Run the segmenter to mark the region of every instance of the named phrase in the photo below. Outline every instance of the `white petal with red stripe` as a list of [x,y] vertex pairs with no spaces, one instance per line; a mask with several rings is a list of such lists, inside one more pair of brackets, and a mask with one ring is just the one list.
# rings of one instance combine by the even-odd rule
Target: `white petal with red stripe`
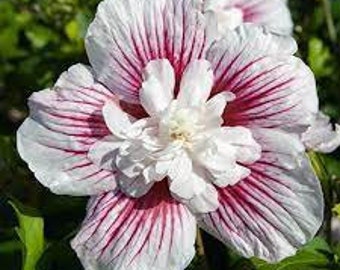
[[195,251],[194,247],[196,232],[196,224],[195,219],[189,211],[170,196],[167,185],[163,182],[158,184],[145,196],[138,199],[131,199],[120,193],[111,192],[91,199],[88,208],[87,216],[78,235],[73,239],[72,244],[86,270],[92,269],[115,270],[184,270],[193,258]]
[[235,249],[244,256],[249,257],[256,256],[271,262],[275,262],[294,254],[298,248],[309,240],[315,235],[323,220],[323,198],[320,184],[313,172],[308,160],[304,154],[304,148],[297,138],[280,131],[266,130],[254,130],[255,139],[262,145],[262,156],[260,160],[250,166],[251,175],[239,182],[235,186],[218,189],[220,206],[217,211],[202,215],[199,222],[202,227],[229,246]]
[[18,131],[17,136],[18,152],[27,163],[39,181],[54,192],[62,194],[83,195],[95,194],[114,189],[116,185],[114,170],[107,170],[99,167],[88,158],[88,151],[93,144],[102,138],[110,134],[102,117],[101,108],[108,99],[115,100],[114,95],[102,86],[94,81],[91,69],[82,65],[77,65],[70,68],[68,72],[63,73],[55,86],[54,90],[46,90],[33,94],[29,100],[30,116],[22,125]]
[[99,5],[96,17],[89,29],[86,39],[86,46],[90,61],[99,80],[110,89],[127,101],[137,103],[143,79],[142,75],[144,69],[151,60],[158,59],[168,59],[174,68],[177,81],[181,78],[183,71],[191,60],[202,58],[207,42],[207,36],[204,24],[204,16],[192,6],[192,1],[185,0],[106,0]]
[[228,33],[224,39],[215,43],[209,50],[207,58],[212,64],[215,76],[215,84],[212,93],[218,93],[224,91],[230,91],[236,95],[236,99],[229,104],[224,114],[224,118],[226,126],[262,127],[275,128],[298,131],[303,126],[309,125],[318,109],[318,102],[314,76],[308,67],[300,60],[292,55],[296,49],[296,42],[290,38],[283,39],[266,33],[262,29],[247,25]]
[[222,35],[226,33],[227,31],[232,30],[245,23],[252,23],[259,26],[263,26],[270,31],[278,34],[287,35],[292,34],[293,24],[289,10],[286,1],[282,0],[196,0],[203,11],[211,21],[216,23],[218,32]]

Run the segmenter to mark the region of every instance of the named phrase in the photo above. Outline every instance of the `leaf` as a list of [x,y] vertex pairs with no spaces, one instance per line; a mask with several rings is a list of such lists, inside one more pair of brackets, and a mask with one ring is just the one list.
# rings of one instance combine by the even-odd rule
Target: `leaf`
[[321,39],[314,37],[309,40],[308,47],[308,61],[311,68],[317,77],[322,77],[330,75],[333,71],[333,67],[330,64],[331,56],[329,48],[325,46],[325,45]]
[[65,27],[65,32],[68,38],[73,41],[73,40],[77,40],[80,39],[80,28],[78,22],[75,20],[71,20]]
[[49,43],[55,39],[55,34],[49,28],[39,25],[37,25],[32,28],[28,29],[25,33],[27,37],[31,42],[33,46],[34,47],[39,49],[44,47]]
[[310,242],[304,247],[299,251],[298,251],[296,255],[285,259],[279,263],[275,264],[270,264],[257,258],[253,258],[252,261],[256,267],[257,270],[317,270],[321,270],[332,269],[331,267],[334,263],[334,255],[331,250],[327,243],[321,238],[316,237],[315,239]]
[[336,204],[333,208],[332,210],[336,216],[340,217],[340,204]]
[[29,210],[24,208],[20,205],[20,209],[17,202],[16,205],[12,202],[9,203],[15,211],[18,219],[19,225],[20,226],[15,229],[24,247],[23,252],[23,263],[22,270],[35,270],[35,267],[44,250],[45,246],[44,237],[44,223],[42,218],[35,216],[31,214],[28,214]]

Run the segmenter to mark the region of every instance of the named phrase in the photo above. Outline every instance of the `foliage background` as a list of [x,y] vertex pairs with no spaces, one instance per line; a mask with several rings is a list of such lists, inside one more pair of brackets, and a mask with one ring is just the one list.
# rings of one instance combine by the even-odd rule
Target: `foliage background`
[[[15,148],[15,131],[27,114],[26,100],[32,92],[51,86],[61,72],[67,69],[70,65],[80,62],[87,63],[83,43],[83,39],[88,25],[93,17],[98,0],[0,0],[0,263],[0,268],[6,270],[34,270],[67,270],[83,269],[68,244],[69,240],[75,234],[84,214],[87,198],[75,198],[54,195],[40,185],[17,155]],[[324,187],[327,206],[325,216],[325,225],[318,237],[294,256],[277,265],[269,265],[256,259],[244,260],[221,246],[218,242],[203,233],[203,245],[198,245],[199,254],[189,269],[193,270],[254,269],[268,270],[276,269],[287,270],[340,269],[340,233],[330,227],[333,219],[333,228],[340,210],[340,172],[340,150],[329,156],[313,156],[313,160],[318,160],[317,169]],[[340,0],[291,0],[290,5],[296,26],[295,33],[300,49],[299,54],[312,68],[317,79],[321,108],[336,121],[340,121]]]

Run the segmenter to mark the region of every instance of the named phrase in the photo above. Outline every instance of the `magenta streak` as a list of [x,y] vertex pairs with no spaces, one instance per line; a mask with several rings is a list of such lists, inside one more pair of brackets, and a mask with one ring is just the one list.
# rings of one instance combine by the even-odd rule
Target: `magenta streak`
[[[270,87],[269,89],[264,89],[269,86],[277,80],[272,80],[263,85],[259,85],[258,88],[253,89],[248,91],[251,92],[246,96],[244,96],[238,100],[244,103],[250,103],[256,101],[260,98],[270,95],[274,94],[283,90],[282,87],[283,87],[289,84],[294,81],[294,78],[290,78],[282,82]],[[256,93],[261,90],[263,90],[259,93]]]
[[[235,102],[230,105],[234,105],[236,103],[242,104],[243,103],[249,103],[256,102],[257,100],[257,99],[265,97],[269,94],[268,90],[264,90],[266,91],[264,92],[257,93],[264,88],[269,86],[277,80],[275,79],[274,79],[267,82],[265,84],[261,85],[254,89],[247,89],[248,93],[246,95],[240,96],[238,98]],[[282,89],[273,91],[272,95],[273,94],[277,93],[282,91]],[[238,105],[239,106],[234,106],[236,107],[240,106]]]
[[[138,213],[135,209],[135,203],[129,199],[125,199],[128,201],[126,206],[119,215],[117,219],[113,222],[107,230],[107,234],[114,227],[116,228],[110,233],[110,237],[107,239],[105,243],[101,249],[99,257],[102,257],[107,249],[113,241],[117,243],[134,223],[137,218],[138,220]],[[127,245],[127,243],[120,251],[116,253],[112,259],[112,261],[116,259],[125,249]],[[131,233],[129,241],[135,237],[135,232]],[[130,222],[127,224],[126,226],[126,222]],[[119,233],[121,233],[119,237],[118,238]],[[138,228],[138,226],[135,227]]]
[[[138,79],[140,72],[140,68],[139,66],[135,66],[134,64],[125,53],[124,50],[119,43],[115,36],[116,35],[111,35],[115,44],[117,45],[117,47],[121,53],[121,54],[123,58],[131,67],[135,72],[136,77],[131,74],[129,74],[134,80],[138,82],[139,81]],[[120,62],[115,56],[111,55],[117,62]],[[132,37],[131,28],[130,30],[131,38],[134,43],[133,35]]]
[[[269,189],[274,192],[277,192],[269,188],[269,185],[265,186],[257,177],[253,176],[253,177],[248,179],[251,180],[248,182],[250,186],[256,189],[260,192],[262,193],[269,198],[278,205],[287,213],[290,215],[290,214],[286,207],[280,202],[275,198],[269,194],[269,193],[265,188]],[[263,186],[259,186],[259,182],[258,184],[259,181],[262,185]]]
[[[254,65],[266,58],[266,56],[263,56],[253,60],[246,65],[242,68],[234,73],[231,77],[224,82],[224,85],[226,85],[222,88],[226,89],[229,89],[229,86],[233,84],[235,81],[240,75],[248,70]],[[228,70],[225,71],[228,72]],[[222,77],[221,80],[222,82]]]
[[[238,194],[241,195],[242,195],[242,199],[239,199],[245,202],[250,208],[254,209],[255,213],[259,216],[266,222],[276,230],[281,233],[281,235],[287,239],[288,241],[292,239],[288,239],[284,236],[286,235],[278,225],[268,219],[267,218],[263,213],[252,204],[247,198],[248,196],[257,201],[264,207],[271,212],[276,219],[277,220],[275,221],[280,223],[280,221],[273,210],[266,206],[266,204],[262,203],[255,197],[249,192],[247,190],[240,186],[238,186]],[[281,208],[285,210],[280,204],[277,204],[281,206]],[[290,217],[292,216],[287,212]],[[268,197],[271,199],[272,199],[272,197]],[[267,234],[268,236],[268,232],[264,234]],[[254,219],[255,220],[256,220],[255,216]],[[293,244],[294,247],[294,243],[290,243]]]
[[[120,203],[121,203],[122,197],[122,193],[116,193],[111,191],[106,193],[99,200],[98,198],[96,204],[91,211],[91,209],[87,210],[90,211],[92,213],[87,212],[86,220],[92,225],[88,225],[82,232],[84,233],[91,229],[97,222],[96,218],[97,219],[100,215],[102,211],[109,207],[110,211]],[[94,235],[99,227],[100,226],[98,226],[95,231],[93,231],[90,237],[95,236]],[[103,202],[104,199],[107,199],[107,202]],[[111,197],[107,198],[109,194],[110,196]],[[86,241],[90,240],[88,238]]]
[[78,150],[66,149],[61,147],[53,146],[55,145],[51,145],[44,143],[40,142],[38,143],[48,148],[53,148],[51,149],[59,150],[65,153],[72,154],[72,156],[83,155],[88,153],[88,151],[86,150]]
[[[172,39],[172,43],[171,52],[174,57],[175,51],[175,43],[176,39],[172,37],[176,36],[177,30],[176,26],[177,24],[175,23],[175,14],[177,14],[176,9],[176,8],[173,4],[173,11],[168,13],[170,14],[174,14],[174,16],[171,18],[173,23],[173,36],[171,37]],[[173,66],[175,63],[175,57],[173,58],[174,62],[173,60]],[[169,41],[171,40],[170,38]]]
[[[98,231],[98,230],[102,224],[109,215],[114,208],[119,204],[120,204],[124,203],[124,199],[120,198],[123,196],[119,196],[120,194],[118,196],[118,198],[112,198],[116,200],[114,201],[113,201],[112,205],[108,205],[105,213],[105,209],[102,207],[97,211],[99,212],[98,216],[94,222],[90,222],[93,224],[89,224],[82,232],[82,234],[84,234],[94,226],[95,227],[92,231],[92,232],[89,236],[85,242],[86,244]],[[101,216],[100,218],[99,216],[101,213],[102,215]],[[93,216],[95,213],[94,211]],[[99,202],[98,205],[100,205]],[[102,213],[104,212],[104,214],[102,214]],[[99,219],[98,221],[96,220]]]
[[[260,217],[264,220],[262,221],[267,221],[268,225],[272,225],[272,227],[278,229],[270,223],[258,212],[257,208],[252,205],[250,205],[246,202],[245,198],[240,197],[240,191],[237,191],[237,192],[232,189],[228,191],[235,201],[233,207],[235,207],[235,211],[234,213],[242,220],[245,227],[257,238],[259,238],[259,234],[268,236],[269,231],[264,228],[259,223],[257,218]],[[254,223],[253,224],[249,224],[245,219],[244,215],[245,215],[250,219],[254,221]],[[239,213],[240,209],[237,208],[241,207],[244,211],[243,213]]]
[[[130,37],[133,45],[134,51],[135,49],[136,56],[140,63],[141,69],[144,68],[146,60],[144,59],[143,58],[143,57],[139,49],[138,43],[132,33],[131,33]],[[141,73],[141,70],[138,72]]]
[[[169,255],[171,251],[173,246],[173,238],[175,227],[175,215],[181,219],[181,214],[182,216],[180,209],[181,206],[180,205],[176,205],[176,207],[168,207],[170,208],[171,224],[171,229],[170,234],[171,236],[169,246],[169,251],[168,249]],[[177,210],[176,215],[174,211],[175,210],[174,208],[178,209]],[[183,229],[183,226],[182,227]]]
[[[290,94],[292,93],[287,93],[283,95],[277,96],[273,95],[277,93],[271,93],[271,94],[267,96],[274,96],[270,99],[265,99],[264,101],[260,102],[259,101],[263,99],[265,96],[258,97],[258,99],[257,100],[254,96],[254,100],[247,102],[249,101],[244,101],[236,102],[234,103],[231,109],[235,109],[233,111],[233,113],[237,114],[238,113],[237,108],[239,108],[239,112],[241,107],[242,109],[242,113],[246,113],[246,111],[256,108],[260,109],[263,105],[271,105],[264,108],[264,110],[257,111],[257,114],[263,113],[263,112],[272,110],[274,106],[281,103],[282,104],[286,103],[287,98],[292,95]],[[281,91],[276,91],[279,92]],[[255,102],[257,101],[258,103]],[[229,113],[231,112],[230,110]]]
[[[151,49],[148,45],[148,40],[146,36],[147,41],[142,34],[143,32],[140,27],[140,25],[143,23],[144,25],[144,22],[142,22],[138,23],[138,21],[135,25],[135,26],[137,29],[137,34],[141,43],[142,46],[141,47],[143,51],[144,55],[143,53],[144,59],[144,63],[148,63],[151,58],[149,54],[148,56],[148,48],[149,50]],[[144,28],[145,30],[145,27]],[[145,31],[144,32],[145,34]]]
[[[218,209],[215,213],[216,213],[220,221],[221,219],[226,228],[232,232],[242,238],[242,237],[237,230],[235,230],[229,225],[229,221],[227,220],[226,219],[220,210]],[[223,196],[223,190],[219,190],[221,191],[219,193],[221,197],[224,197],[224,199],[221,198],[220,201],[220,207],[224,207],[223,208],[225,212],[225,215],[229,216],[229,212],[226,207],[229,201],[227,196]],[[217,226],[214,219],[213,220],[213,215],[214,213],[210,213],[212,214],[208,214],[213,224],[213,225],[217,230],[222,240],[223,238],[224,240],[223,231],[220,230],[220,226]],[[231,220],[230,217],[229,220]]]
[[[160,251],[163,243],[165,233],[166,223],[167,219],[166,219],[168,215],[171,217],[172,211],[172,207],[167,205],[166,203],[161,203],[165,205],[164,206],[160,208],[160,212],[161,220],[162,221],[160,227],[161,225],[162,230],[160,239],[159,240],[158,251]],[[158,256],[156,256],[155,261],[157,257]]]
[[[84,89],[89,90],[87,91],[98,93],[98,94],[103,96],[103,100],[97,100],[102,102],[100,103],[102,103],[108,99],[113,99],[114,97],[114,95],[109,91],[111,90],[109,90],[104,87],[104,90],[101,91],[93,87],[84,87]],[[89,98],[93,97],[90,94]],[[106,92],[108,93],[104,93],[104,91]]]
[[[55,101],[55,102],[52,107],[45,106],[45,107],[58,110],[59,108],[60,110],[60,103],[64,104],[66,107],[66,109],[64,110],[74,111],[75,108],[68,108],[68,106],[71,106],[75,104],[86,105],[93,107],[90,110],[96,111],[101,108],[101,107],[103,103],[99,104],[92,103],[88,101],[71,99],[67,99],[63,97],[58,97]],[[85,112],[79,111],[83,113]]]
[[93,163],[89,161],[85,160],[85,163],[81,163],[76,165],[74,165],[71,167],[63,171],[66,171],[64,172],[72,171],[72,170],[85,168],[89,166],[93,165]]
[[[237,118],[235,119],[235,115],[229,116],[228,123],[231,119],[232,120],[237,120],[237,123],[248,123],[252,121],[259,120],[268,120],[269,122],[269,119],[265,119],[274,116],[279,115],[285,112],[287,112],[291,110],[295,107],[299,105],[297,104],[295,104],[288,108],[283,109],[275,112],[261,115],[258,115],[258,113],[255,115],[249,114],[246,116],[241,115],[241,114],[237,116]],[[285,123],[281,122],[279,124],[275,125],[273,125],[273,127],[277,127],[277,125],[282,125]],[[268,110],[270,109],[265,109]],[[233,124],[235,124],[234,122]]]
[[[283,182],[278,179],[274,178],[275,177],[270,176],[267,174],[258,170],[254,169],[254,166],[252,169],[252,173],[255,173],[264,178],[268,178],[268,179],[273,181],[285,187],[290,190],[290,186]],[[268,165],[273,167],[276,168],[281,169],[280,167],[276,166],[273,164],[268,164]],[[261,178],[257,178],[259,179],[257,180],[262,182]],[[262,162],[260,163],[265,163],[263,162]],[[284,168],[283,170],[285,170]]]
[[129,76],[130,76],[131,79],[127,79],[126,76],[121,75],[123,74],[119,74],[120,79],[125,81],[131,88],[138,88],[139,86],[138,80],[139,82],[140,80],[141,79],[137,79],[129,70],[129,68],[124,66],[122,62],[117,59],[113,54],[110,54],[111,57],[118,66],[120,68]]
[[[106,192],[108,193],[101,194],[97,199],[94,206],[91,206],[93,207],[87,209],[87,213],[86,220],[90,221],[91,220],[93,219],[95,214],[97,211],[99,206],[101,206],[103,208],[107,207],[104,205],[102,205],[102,201],[107,197],[110,192]],[[109,202],[111,203],[110,200]]]
[[245,105],[244,110],[251,110],[255,108],[261,108],[263,105],[270,104],[270,106],[262,108],[264,109],[256,112],[258,114],[260,114],[264,112],[272,110],[274,106],[275,106],[279,104],[285,104],[287,99],[291,94],[289,92],[288,94],[279,96],[278,97],[274,97],[271,99],[266,100],[262,102],[255,104],[250,105],[252,106],[246,106]]
[[[87,180],[97,175],[100,175],[98,174],[105,172],[103,173],[107,173],[107,171],[104,171],[106,170],[95,168],[99,170],[96,170],[98,171],[92,172],[89,174],[83,177],[76,179],[78,181],[82,181]],[[107,176],[100,178],[102,179],[106,177]]]
[[[67,105],[78,104],[92,106],[93,108],[93,110],[98,110],[103,103],[102,101],[100,104],[96,103],[93,103],[87,100],[86,101],[82,99],[78,100],[76,100],[73,96],[73,99],[71,99],[68,97],[57,97],[56,101],[55,99],[56,104],[53,104],[53,107],[51,106],[52,109],[59,109],[58,107],[58,103],[63,103]],[[48,106],[45,107],[49,108]]]
[[[221,75],[219,75],[219,77],[215,79],[215,84],[212,91],[213,93],[217,93],[221,91],[228,90],[227,88],[222,89],[222,85],[224,77],[226,76],[229,71],[230,73],[230,69],[236,62],[241,56],[245,48],[243,48],[230,62],[227,67],[225,67]],[[216,74],[219,69],[224,59],[228,52],[227,50],[226,50],[218,62],[216,67],[214,69]]]
[[[156,48],[153,48],[155,47],[151,45],[151,38],[152,34],[148,34],[148,31],[146,23],[148,20],[149,19],[145,17],[147,13],[148,12],[143,12],[143,16],[144,32],[146,38],[149,51],[149,59],[154,59],[158,57],[157,53],[154,52],[158,50],[157,42],[155,45]],[[152,29],[148,30],[151,32],[153,29],[157,29],[157,27],[155,24],[152,28],[151,26]],[[155,10],[155,7],[154,6],[153,11]]]
[[[192,41],[190,45],[190,46],[187,47],[192,49],[190,50],[187,61],[185,64],[186,67],[191,60],[192,60],[194,53],[194,48],[199,45],[197,43],[200,41],[196,39],[199,34],[199,30],[200,32],[201,30],[199,23],[198,25],[199,21],[200,20],[196,19],[195,32],[193,35]],[[197,58],[201,58],[203,51],[205,47],[205,32],[204,34],[204,39],[201,45],[201,49],[199,53]]]
[[[115,256],[112,260],[112,261],[118,257],[130,244],[135,238],[137,234],[138,229],[139,231],[139,236],[140,234],[141,226],[148,218],[152,213],[155,210],[151,210],[151,213],[147,213],[146,214],[147,210],[142,210],[138,211],[134,209],[133,209],[136,214],[128,225],[127,230],[131,225],[135,224],[135,227],[133,231],[130,238],[121,249]],[[144,205],[146,207],[148,206],[147,202],[147,198],[145,201],[139,202],[135,202],[137,203],[133,205],[136,209],[136,204],[140,204],[140,205],[142,209]],[[138,216],[138,220],[139,221],[135,222],[135,218],[136,220]],[[148,240],[149,233],[147,237],[145,238]],[[150,227],[149,232],[153,229],[151,228]],[[119,237],[115,242],[119,241]],[[148,241],[145,241],[145,242],[142,246],[143,248],[144,244]],[[152,228],[153,226],[155,224],[152,224]],[[130,265],[132,262],[131,260]],[[139,216],[137,215],[140,214]]]
[[[160,240],[159,239],[158,252],[156,253],[157,255],[159,251],[160,251],[163,244],[165,232],[166,224],[167,220],[166,219],[169,214],[172,220],[172,207],[167,205],[168,204],[163,203],[164,205],[161,209],[162,217],[162,221],[161,226],[162,230]],[[158,256],[156,255],[155,258],[155,262]],[[172,225],[173,225],[172,221],[171,224]],[[173,230],[172,226],[171,229],[172,230]],[[170,212],[170,213],[168,212],[169,210]]]
[[[139,256],[147,245],[148,241],[150,245],[150,237],[154,231],[157,227],[156,225],[157,219],[159,216],[160,209],[157,206],[157,209],[153,209],[152,213],[146,214],[144,212],[142,222],[136,226],[136,230],[144,223],[146,222],[144,221],[150,217],[152,221],[151,223],[151,227],[148,229],[148,233],[145,236],[143,241],[141,245],[129,263],[129,265],[131,265],[135,259]],[[135,233],[134,231],[133,235]]]
[[[234,88],[233,92],[236,93],[239,91],[252,86],[253,83],[253,85],[257,85],[262,81],[258,79],[260,79],[271,73],[276,70],[284,66],[285,65],[279,65],[267,70],[266,70],[255,76],[250,75],[246,78],[244,78],[244,80],[248,79],[247,81],[240,85],[235,88]],[[277,80],[277,78],[275,78],[275,79],[270,82],[273,82]],[[244,98],[247,96],[242,96],[240,97]],[[253,93],[249,93],[247,94],[251,94]]]
[[[105,180],[105,179],[114,177],[119,173],[116,171],[111,171],[103,170],[103,174],[105,171],[105,173],[101,178],[95,179],[97,180],[93,183],[96,184],[97,184]],[[116,179],[109,179],[113,181]]]
[[[97,134],[93,132],[93,130],[89,131],[91,132],[85,133],[83,130],[83,133],[81,133],[75,134],[60,130],[61,129],[56,129],[52,127],[49,125],[44,125],[45,128],[53,132],[56,132],[64,135],[77,137],[80,138],[101,138],[109,134],[107,128],[106,130],[102,130]],[[70,120],[75,120],[73,119],[69,119],[69,117],[64,117],[59,115],[53,114],[54,117],[58,117],[62,119],[64,119],[66,118]],[[73,125],[73,127],[78,127],[75,125]],[[97,128],[96,131],[99,131]],[[92,121],[88,121],[89,123]]]
[[201,49],[199,53],[197,58],[203,58],[203,54],[205,53],[205,49],[207,48],[207,30],[205,29],[204,31],[203,40],[201,44]]
[[[93,88],[87,89],[89,88],[86,88],[82,89],[77,89],[73,91],[76,92],[71,94],[76,94],[77,92],[80,98],[82,94],[85,98],[87,98],[93,101],[95,101],[98,103],[92,103],[87,100],[86,102],[84,98],[83,101],[84,103],[91,104],[96,107],[101,106],[99,105],[103,104],[103,99],[98,99],[100,98],[94,97],[96,96],[92,94],[96,93],[102,95],[102,93],[98,91],[97,91]],[[92,95],[88,94],[87,91],[89,91]],[[84,91],[85,89],[86,91]]]
[[[228,203],[224,203],[223,206],[225,210],[227,215],[228,215],[230,220],[232,220],[231,215],[233,215],[237,216],[240,221],[246,226],[248,225],[243,223],[245,222],[244,221],[238,213],[235,208],[235,202],[232,195],[227,191],[231,189],[232,188],[224,188],[221,193],[220,191],[220,195],[223,199],[220,200]],[[224,224],[228,224],[226,220],[224,218]],[[228,212],[227,207],[227,205],[229,210]],[[238,232],[237,233],[238,235]]]
[[[162,213],[162,208],[164,208],[165,203],[161,202],[162,198],[165,194],[162,194],[165,192],[161,190],[160,189],[159,193],[154,192],[152,198],[150,195],[150,200],[149,204],[152,205],[156,202],[158,202],[157,206],[151,210],[151,214],[150,212],[149,214],[144,212],[143,215],[144,215],[143,220],[144,221],[150,217],[151,219],[151,227],[145,237],[143,242],[136,253],[135,254],[129,264],[131,264],[137,257],[137,256],[141,254],[147,243],[150,239],[150,236],[153,232],[156,227],[157,220],[160,216]],[[164,227],[162,227],[162,235],[164,231]],[[158,256],[156,256],[155,261],[157,257]],[[147,197],[146,200],[148,199]]]
[[[160,34],[158,30],[159,30],[158,26],[156,24],[155,29],[155,34],[156,38],[157,42],[156,40],[158,51],[158,55],[161,59],[164,58],[163,52],[161,47]],[[157,11],[153,13],[154,17],[153,15],[153,19],[155,22],[160,19],[155,17],[157,16],[155,16],[157,12]],[[164,32],[165,23],[164,25],[164,19],[162,16],[162,26]],[[161,12],[163,11],[159,10],[159,14],[163,13]]]
[[183,59],[185,50],[186,36],[186,30],[187,32],[185,25],[186,27],[186,21],[185,10],[184,1],[180,1],[182,2],[181,5],[182,11],[181,15],[182,19],[181,21],[182,23],[182,27],[179,29],[182,29],[181,50],[180,48],[179,58],[178,69],[182,71],[184,68]]
[[69,118],[69,116],[47,112],[45,113],[49,114],[52,117],[54,117],[58,119],[61,119],[66,120],[64,119],[70,120],[74,122],[79,122],[84,124],[65,123],[55,122],[51,122],[56,125],[60,125],[61,127],[62,128],[69,127],[84,128],[93,130],[94,128],[99,131],[104,131],[107,135],[109,132],[103,120],[103,119],[98,117],[96,121],[93,120],[92,117],[87,118],[83,118],[79,117],[80,118],[73,117]]

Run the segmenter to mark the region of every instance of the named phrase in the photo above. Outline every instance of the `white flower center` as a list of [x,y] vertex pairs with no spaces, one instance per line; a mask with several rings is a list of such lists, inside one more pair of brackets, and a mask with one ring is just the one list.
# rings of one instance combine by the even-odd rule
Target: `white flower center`
[[130,117],[120,109],[118,105],[112,102],[108,102],[103,109],[104,118],[112,134],[93,146],[90,152],[90,158],[104,168],[119,171],[118,179],[120,186],[124,192],[133,197],[141,196],[150,189],[153,183],[168,178],[170,190],[176,198],[192,202],[198,196],[209,192],[209,204],[193,207],[197,211],[211,211],[218,206],[217,194],[214,190],[213,185],[222,186],[232,185],[249,175],[250,171],[246,166],[260,158],[261,148],[254,140],[250,131],[243,127],[225,127],[221,126],[223,122],[222,115],[227,103],[235,99],[235,95],[229,92],[220,93],[208,100],[213,84],[213,73],[208,62],[204,60],[199,60],[190,64],[183,75],[178,96],[174,99],[174,92],[175,78],[173,69],[167,60],[157,60],[149,63],[145,70],[144,80],[140,94],[141,103],[145,110],[149,113],[150,117],[138,120],[132,123]]
[[194,109],[190,108],[178,108],[178,101],[174,100],[164,114],[159,124],[159,128],[161,136],[167,136],[170,141],[178,141],[182,143],[187,147],[191,147],[194,140],[195,135],[204,129],[204,124],[200,122],[200,116],[198,111]]

